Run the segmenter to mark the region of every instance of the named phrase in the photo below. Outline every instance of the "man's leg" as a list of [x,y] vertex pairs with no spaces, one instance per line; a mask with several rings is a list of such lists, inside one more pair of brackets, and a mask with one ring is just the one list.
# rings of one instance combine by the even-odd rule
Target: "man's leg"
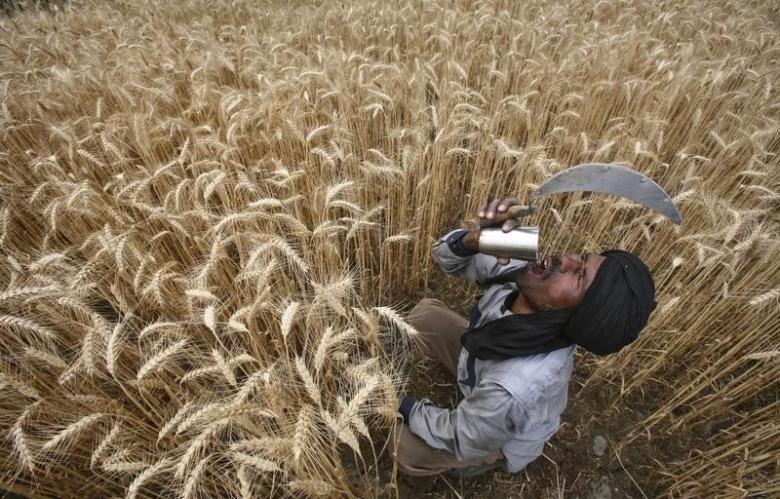
[[408,322],[419,331],[423,340],[422,345],[425,354],[432,358],[439,360],[453,375],[457,375],[457,363],[462,347],[460,339],[468,324],[467,320],[449,308],[440,300],[425,298],[416,304],[407,317]]
[[[431,358],[439,360],[454,376],[457,372],[457,363],[462,347],[460,339],[468,324],[467,320],[449,308],[439,300],[427,298],[420,301],[407,316],[408,322],[420,332],[424,353]],[[399,421],[391,441],[392,451],[397,457],[400,471],[411,476],[429,476],[452,470],[488,465],[504,458],[500,451],[496,451],[483,458],[462,461],[458,461],[455,455],[447,451],[432,448],[422,439],[411,432],[408,427]]]
[[447,451],[435,449],[426,444],[423,440],[415,435],[403,424],[399,422],[396,426],[391,444],[398,461],[399,470],[409,476],[429,476],[453,470],[468,468],[485,467],[485,471],[492,468],[485,465],[495,464],[497,468],[501,465],[496,461],[504,459],[500,450],[496,451],[485,457],[461,461],[457,460],[455,455]]

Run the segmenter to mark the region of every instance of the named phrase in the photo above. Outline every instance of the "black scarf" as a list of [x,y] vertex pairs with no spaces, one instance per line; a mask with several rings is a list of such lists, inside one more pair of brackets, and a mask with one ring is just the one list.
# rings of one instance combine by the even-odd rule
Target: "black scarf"
[[[603,355],[616,352],[635,340],[655,307],[653,281],[648,269],[640,259],[629,253],[615,250],[602,253],[605,258],[579,305],[574,308],[551,311],[542,311],[531,314],[514,314],[489,322],[478,328],[470,328],[461,338],[461,342],[469,353],[480,359],[500,360],[549,352],[574,344],[579,345],[596,354]],[[507,296],[507,309],[515,301],[518,291]]]

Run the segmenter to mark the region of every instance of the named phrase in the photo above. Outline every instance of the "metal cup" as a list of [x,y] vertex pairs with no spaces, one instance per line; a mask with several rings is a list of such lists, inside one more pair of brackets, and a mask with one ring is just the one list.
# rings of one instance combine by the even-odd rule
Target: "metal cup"
[[499,228],[482,228],[480,232],[479,241],[479,252],[499,257],[499,256],[506,257],[528,261],[536,261],[538,257],[538,249],[539,229],[535,226],[517,227],[508,232],[504,232]]

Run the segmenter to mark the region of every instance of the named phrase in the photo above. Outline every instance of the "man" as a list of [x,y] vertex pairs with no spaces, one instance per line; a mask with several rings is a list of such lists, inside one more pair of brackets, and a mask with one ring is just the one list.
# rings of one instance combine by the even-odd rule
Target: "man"
[[[477,253],[479,230],[454,230],[434,244],[434,258],[445,273],[476,283],[487,290],[477,300],[468,321],[437,300],[424,299],[415,306],[407,319],[422,334],[425,353],[443,363],[456,376],[464,398],[454,410],[436,407],[428,400],[404,396],[399,409],[405,423],[397,428],[394,445],[401,472],[421,476],[451,471],[460,476],[470,476],[501,465],[514,474],[541,455],[545,443],[557,431],[566,402],[576,344],[600,355],[616,352],[636,339],[655,306],[653,280],[644,262],[624,251],[608,251],[600,255],[566,255],[531,264]],[[521,224],[519,220],[508,217],[507,210],[518,202],[513,198],[492,201],[477,212],[483,224],[500,225],[505,232]]]

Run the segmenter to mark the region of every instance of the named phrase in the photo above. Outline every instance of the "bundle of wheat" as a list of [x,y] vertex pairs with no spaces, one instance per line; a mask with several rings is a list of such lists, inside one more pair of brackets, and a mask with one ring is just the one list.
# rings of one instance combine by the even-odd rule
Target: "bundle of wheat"
[[[626,398],[654,389],[653,411],[619,443],[634,446],[646,435],[662,439],[715,421],[723,430],[710,444],[656,470],[674,495],[777,493],[776,459],[780,329],[777,207],[780,199],[778,73],[777,7],[770,4],[692,2],[561,5],[550,0],[437,2],[282,3],[126,0],[114,3],[83,1],[41,13],[31,10],[0,20],[0,145],[0,299],[2,487],[39,496],[99,494],[141,496],[371,495],[383,485],[375,466],[404,376],[410,328],[388,304],[412,298],[433,282],[430,244],[487,198],[510,193],[525,197],[546,177],[576,163],[594,160],[630,164],[670,190],[687,221],[681,228],[617,199],[575,194],[544,201],[539,220],[546,252],[621,247],[641,254],[656,275],[659,306],[640,341],[613,359],[583,358],[593,373],[584,391],[617,382]],[[444,290],[455,303],[468,300],[474,289],[453,285]]]

